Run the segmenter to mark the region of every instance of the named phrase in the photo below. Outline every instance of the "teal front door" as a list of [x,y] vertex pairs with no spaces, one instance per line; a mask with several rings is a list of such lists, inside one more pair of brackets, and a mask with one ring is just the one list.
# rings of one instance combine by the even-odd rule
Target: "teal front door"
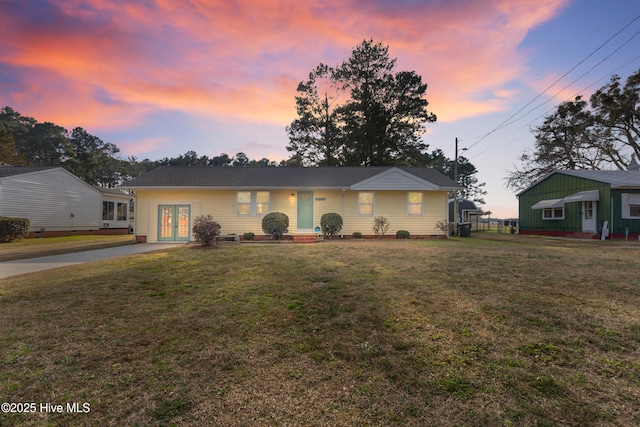
[[314,227],[314,219],[313,215],[314,209],[314,193],[309,191],[298,191],[297,214],[297,230],[312,230]]
[[158,241],[189,241],[190,237],[190,205],[158,205]]

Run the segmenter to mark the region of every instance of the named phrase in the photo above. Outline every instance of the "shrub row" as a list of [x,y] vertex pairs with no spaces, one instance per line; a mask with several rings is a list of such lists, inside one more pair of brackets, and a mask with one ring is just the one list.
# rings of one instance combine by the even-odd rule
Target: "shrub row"
[[[196,241],[208,246],[213,245],[215,239],[220,233],[221,225],[214,221],[212,215],[203,215],[194,219],[193,235]],[[288,232],[289,219],[286,214],[279,212],[273,212],[264,216],[262,220],[262,227],[264,232],[276,239],[279,239]],[[336,235],[342,230],[343,224],[343,218],[338,213],[328,213],[321,216],[321,229],[324,235]],[[390,225],[386,217],[375,217],[372,229],[379,238],[383,237]],[[401,239],[406,239],[410,238],[410,232],[405,230],[400,230],[396,232],[396,238]],[[244,240],[252,240],[256,235],[251,232],[243,234]],[[358,232],[354,232],[352,237],[357,238],[362,238],[362,233]]]

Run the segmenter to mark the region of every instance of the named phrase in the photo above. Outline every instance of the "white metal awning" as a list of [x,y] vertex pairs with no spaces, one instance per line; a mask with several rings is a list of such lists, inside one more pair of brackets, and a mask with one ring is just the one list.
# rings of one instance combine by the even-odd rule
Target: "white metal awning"
[[573,202],[592,201],[599,201],[599,190],[589,190],[587,191],[582,191],[568,196],[563,199],[565,203]]
[[530,208],[532,209],[543,209],[550,208],[563,207],[564,205],[564,199],[551,199],[547,200],[543,200],[537,203]]

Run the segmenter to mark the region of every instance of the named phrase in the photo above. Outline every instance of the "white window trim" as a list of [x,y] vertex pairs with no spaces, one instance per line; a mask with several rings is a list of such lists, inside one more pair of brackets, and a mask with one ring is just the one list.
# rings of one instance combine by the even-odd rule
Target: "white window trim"
[[640,206],[640,193],[621,193],[621,215],[622,219],[636,220],[640,220],[640,216],[631,216],[630,210],[631,206],[637,207]]
[[[358,192],[358,197],[357,208],[358,216],[362,216],[371,217],[375,216],[375,200],[376,202],[375,192],[369,191],[362,191]],[[362,193],[368,193],[372,194],[373,198],[372,202],[370,203],[364,203],[360,202],[360,194],[364,194]],[[371,205],[371,214],[363,214],[362,215],[360,207],[363,205]]]
[[[406,215],[409,216],[416,217],[420,216],[424,216],[424,193],[419,191],[408,191],[407,194],[407,198]],[[409,201],[411,192],[412,193],[417,193],[421,195],[421,199],[420,203],[413,203]],[[417,205],[421,206],[420,207],[420,213],[418,214],[414,214],[410,213],[410,206],[415,206]]]
[[[560,220],[564,220],[565,218],[565,208],[564,206],[562,207],[558,207],[546,208],[542,209],[542,220],[547,221]],[[561,209],[562,211],[562,216],[559,216],[545,217],[545,211],[551,210],[552,211],[552,215],[555,214],[555,209]]]
[[[121,221],[125,221],[128,219],[129,211],[129,203],[117,202],[115,210],[115,220]],[[120,207],[124,205],[124,217],[125,218],[121,219],[120,214]]]
[[[263,216],[271,212],[271,193],[268,191],[236,191],[236,216],[243,217]],[[259,214],[257,212],[257,193],[268,193],[268,201],[263,203],[267,205],[267,212]],[[250,202],[248,203],[250,207],[248,214],[243,214],[239,213],[239,206],[247,204],[246,202],[241,203],[238,201],[240,193],[250,193]]]
[[[252,193],[252,202],[254,209],[255,216],[263,216],[271,212],[271,193],[268,191],[257,191],[254,193]],[[258,203],[257,198],[257,193],[266,193],[267,195],[267,201]],[[266,205],[266,212],[261,213],[257,213],[257,205],[259,204]]]

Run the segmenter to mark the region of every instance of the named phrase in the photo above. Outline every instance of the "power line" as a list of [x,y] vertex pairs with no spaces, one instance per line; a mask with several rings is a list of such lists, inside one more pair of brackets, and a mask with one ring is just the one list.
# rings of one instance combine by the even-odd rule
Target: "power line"
[[[572,96],[565,98],[563,102],[566,102],[576,97],[606,78],[614,74],[619,70],[640,59],[640,55],[618,67],[614,70],[599,78],[583,88]],[[519,131],[537,121],[555,109],[555,108],[548,109],[544,112],[520,127],[514,133]],[[481,151],[471,156],[467,156],[470,161],[478,157],[487,151],[491,147],[487,147]],[[513,139],[503,145],[506,146],[518,141],[518,139]],[[546,102],[540,105],[527,113],[528,114],[548,102],[547,100]],[[514,123],[521,119],[517,119],[507,124],[506,126]],[[575,83],[578,79],[571,83]],[[566,89],[569,85],[562,89]],[[637,34],[636,35],[640,34],[640,30]],[[560,91],[555,94],[558,95]]]
[[[504,124],[504,127],[508,126],[520,120],[532,112],[550,102],[563,91],[567,89],[574,84],[581,80],[595,69],[606,61],[623,47],[632,41],[636,37],[640,35],[640,31],[638,31],[630,38],[616,49],[613,52],[597,63],[580,76],[569,83],[559,90],[547,100],[529,111],[521,117]],[[622,66],[602,77],[580,91],[572,97],[565,99],[565,101],[572,99],[579,95],[601,80],[614,74],[618,70],[633,62],[640,57],[640,55]],[[525,126],[540,118],[540,115],[533,120],[526,124]],[[543,114],[545,114],[553,110],[548,110]],[[522,127],[518,129],[519,131]]]
[[[513,118],[519,114],[547,92],[564,78],[595,54],[640,18],[640,16],[636,16],[621,29],[610,37],[588,55],[550,85],[526,104],[496,127],[484,135],[480,136],[478,140],[467,148],[470,149],[477,145],[489,136],[498,130],[510,124]],[[630,40],[624,43],[626,44],[632,40]],[[638,33],[631,38],[633,39]]]
[[[632,63],[640,59],[640,55],[634,58],[626,63],[619,67],[615,70],[596,80],[587,86],[583,88],[572,96],[565,99],[563,102],[566,102],[580,95],[587,90],[596,84],[608,77],[616,73],[619,69],[623,68]],[[538,116],[521,127],[517,129],[520,130],[524,127],[529,125],[543,117],[547,114],[555,109],[555,107],[545,111],[543,114]],[[558,95],[562,91],[558,91],[554,96]],[[571,84],[576,83],[578,79],[571,83]],[[550,101],[548,101],[540,105],[541,106],[545,104]],[[562,89],[565,90],[569,85]],[[640,30],[637,34],[636,35],[640,34]]]

